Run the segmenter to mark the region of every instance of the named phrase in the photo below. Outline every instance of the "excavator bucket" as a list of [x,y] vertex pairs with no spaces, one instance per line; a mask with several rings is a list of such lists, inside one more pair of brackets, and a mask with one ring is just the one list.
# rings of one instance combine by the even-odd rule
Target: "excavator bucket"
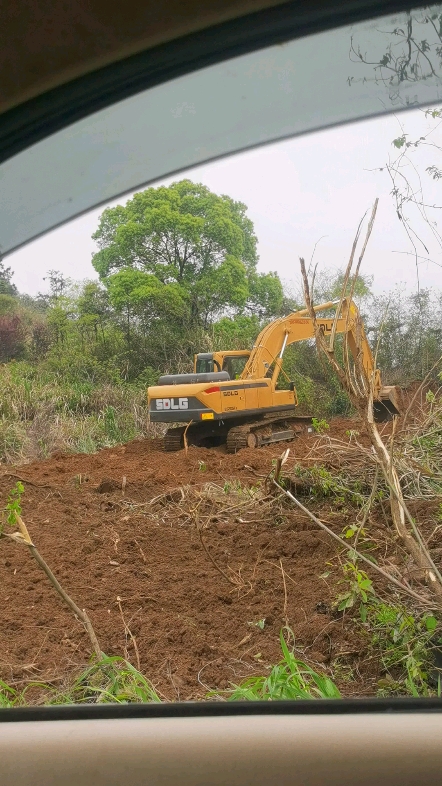
[[391,420],[396,415],[400,415],[402,410],[401,397],[401,392],[399,386],[383,386],[380,390],[378,399],[375,400],[373,405],[374,417],[375,422],[383,422]]

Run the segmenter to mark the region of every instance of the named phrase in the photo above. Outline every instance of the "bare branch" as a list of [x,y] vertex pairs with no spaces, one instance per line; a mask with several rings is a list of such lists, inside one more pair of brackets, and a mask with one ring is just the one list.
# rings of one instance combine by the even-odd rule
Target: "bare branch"
[[289,491],[285,489],[273,480],[274,485],[293,502],[313,521],[336,541],[348,551],[352,551],[356,556],[389,581],[396,586],[403,592],[409,595],[419,602],[423,606],[442,610],[442,604],[436,604],[423,596],[418,594],[398,580],[378,565],[374,563],[362,553],[351,547],[339,536],[319,519],[307,508]]

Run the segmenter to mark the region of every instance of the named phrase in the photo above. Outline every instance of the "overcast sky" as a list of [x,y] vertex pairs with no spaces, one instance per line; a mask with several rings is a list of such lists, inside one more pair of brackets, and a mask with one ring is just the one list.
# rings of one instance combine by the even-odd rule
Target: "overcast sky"
[[[389,290],[401,281],[411,290],[416,288],[416,269],[410,246],[393,206],[390,182],[387,173],[370,171],[382,166],[396,154],[391,142],[404,129],[413,140],[435,126],[434,120],[430,125],[420,110],[340,127],[269,146],[187,171],[183,176],[206,185],[215,192],[226,194],[246,204],[259,241],[260,271],[276,270],[284,281],[298,281],[299,255],[309,259],[318,240],[315,258],[321,266],[336,269],[346,264],[359,219],[378,196],[380,201],[375,227],[366,253],[363,270],[374,275],[374,286],[377,291]],[[96,247],[91,237],[97,226],[101,210],[92,212],[43,237],[8,257],[5,263],[14,269],[14,280],[19,290],[33,295],[48,288],[43,279],[49,269],[57,270],[74,279],[97,278],[90,260]],[[440,152],[433,148],[419,150],[415,158],[424,183],[426,203],[441,203],[442,181],[432,181],[424,167],[437,162]],[[421,286],[440,287],[442,269],[435,264],[421,262],[419,272]],[[430,232],[424,226],[422,233],[427,242],[430,258],[442,265],[442,254],[436,243],[431,243]],[[442,125],[431,137],[436,142],[441,136]],[[180,178],[175,177],[160,182],[167,184]],[[425,249],[420,247],[419,254],[427,256]]]

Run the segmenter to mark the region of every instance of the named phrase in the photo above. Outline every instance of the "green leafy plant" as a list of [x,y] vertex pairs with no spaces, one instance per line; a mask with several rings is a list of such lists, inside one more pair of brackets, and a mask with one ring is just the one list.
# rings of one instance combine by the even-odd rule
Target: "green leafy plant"
[[433,614],[427,613],[419,616],[409,612],[405,607],[378,603],[370,608],[367,621],[372,635],[372,647],[381,652],[382,661],[386,674],[379,684],[381,694],[406,693],[416,696],[440,695],[440,677],[433,681],[434,688],[430,686],[432,665],[431,646],[439,641],[436,635],[438,620]]
[[370,597],[373,598],[375,594],[372,583],[366,572],[362,570],[353,562],[348,561],[343,565],[344,579],[341,583],[345,583],[347,588],[345,592],[339,595],[335,604],[339,611],[344,611],[358,605],[362,621],[365,621],[367,617],[367,604]]
[[[100,661],[93,664],[86,669],[70,684],[63,690],[49,684],[34,682],[29,683],[20,691],[0,680],[0,708],[9,708],[39,703],[47,705],[58,705],[102,703],[140,703],[161,702],[161,699],[154,689],[150,681],[129,663],[122,658],[115,656],[104,656]],[[34,700],[29,700],[27,696],[32,688]]]
[[[37,703],[41,703],[40,701],[36,701],[35,697],[50,697],[55,689],[49,684],[32,681],[27,684],[22,690],[18,690],[0,679],[0,708],[10,708],[28,706]],[[28,698],[28,694],[33,691],[34,699]]]
[[117,656],[105,656],[100,661],[93,664],[82,673],[65,693],[58,693],[54,695],[51,704],[82,703],[136,703],[161,702],[160,698],[147,678],[128,662]]
[[392,144],[398,149],[402,148],[403,146],[407,144],[406,139],[406,134],[403,135],[393,140]]
[[[304,662],[298,659],[292,650],[290,650],[284,638],[284,629],[280,633],[280,642],[283,658],[277,665],[273,666],[268,676],[249,677],[239,685],[233,685],[232,688],[222,693],[229,701],[244,700],[252,701],[257,700],[273,701],[279,700],[322,699],[333,699],[342,698],[338,688],[328,676],[316,672]],[[292,631],[287,627],[285,630],[293,637]],[[208,695],[220,695],[220,692],[212,692]]]
[[322,466],[316,465],[306,468],[298,464],[293,467],[292,474],[295,479],[300,478],[305,486],[310,486],[311,495],[317,497],[334,497],[336,503],[340,503],[351,502],[352,504],[361,505],[365,503],[365,498],[362,492],[364,490],[360,481],[348,479],[337,474],[334,474]]
[[0,679],[0,708],[10,708],[18,706],[21,706],[26,703],[22,694],[12,687]]
[[10,492],[8,496],[8,500],[6,505],[7,519],[8,524],[16,526],[16,515],[21,515],[22,510],[21,505],[21,497],[25,490],[24,485],[18,480],[14,487]]
[[264,619],[266,618],[262,618],[255,622],[250,622],[248,623],[249,625],[258,627],[260,630],[264,630],[266,620]]
[[322,434],[330,428],[329,423],[324,419],[322,419],[312,418],[312,424],[314,429],[316,433]]
[[104,423],[104,428],[106,436],[114,443],[117,443],[123,440],[122,439],[121,432],[117,420],[115,407],[111,406],[107,406],[103,413]]

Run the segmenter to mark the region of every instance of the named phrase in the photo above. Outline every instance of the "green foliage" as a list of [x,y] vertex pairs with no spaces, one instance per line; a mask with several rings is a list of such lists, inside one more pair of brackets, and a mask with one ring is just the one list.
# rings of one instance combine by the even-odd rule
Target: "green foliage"
[[[314,295],[316,304],[337,300],[341,298],[345,277],[345,270],[339,270],[335,271],[324,269],[317,274],[315,280]],[[373,276],[368,274],[360,273],[355,282],[351,276],[346,285],[345,295],[348,296],[353,292],[353,298],[360,303],[366,302],[372,295]]]
[[11,280],[14,274],[10,267],[5,267],[3,262],[0,261],[0,294],[8,296],[18,296],[17,287],[13,284]]
[[430,612],[416,614],[401,604],[385,603],[376,596],[372,582],[368,575],[350,558],[343,566],[344,579],[340,583],[345,585],[345,591],[338,596],[334,604],[338,611],[354,609],[359,612],[362,628],[369,637],[369,645],[373,656],[380,658],[384,673],[378,682],[379,695],[407,695],[420,696],[441,695],[441,678],[435,672],[432,663],[432,648],[442,646],[442,636],[438,634],[439,622],[435,615]]
[[213,345],[213,350],[232,350],[251,349],[256,338],[260,331],[261,326],[257,316],[236,315],[234,318],[227,317],[223,317],[212,325]]
[[354,562],[348,561],[343,565],[344,578],[344,582],[347,590],[338,596],[335,604],[339,612],[357,606],[363,623],[367,618],[368,611],[367,606],[370,597],[374,597],[374,589],[371,581],[366,572],[361,570]]
[[322,419],[312,418],[312,424],[314,429],[316,433],[322,434],[323,433],[329,429],[329,423],[324,419]]
[[32,691],[45,693],[51,688],[47,684],[34,682],[27,685],[21,690],[18,690],[0,679],[0,709],[5,709],[28,706],[34,703],[28,696]]
[[[272,667],[269,676],[248,677],[239,685],[233,685],[231,689],[224,691],[221,695],[230,701],[244,700],[251,701],[262,700],[266,701],[312,699],[339,699],[341,695],[337,687],[330,678],[325,675],[317,673],[308,665],[296,657],[293,651],[289,649],[284,638],[283,631],[280,632],[280,643],[283,657],[280,663]],[[287,628],[287,632],[293,637],[292,631]],[[218,691],[208,695],[220,695]]]
[[442,641],[435,636],[438,621],[434,615],[429,613],[419,615],[411,613],[402,605],[391,605],[378,602],[368,609],[367,625],[371,634],[371,646],[380,652],[385,673],[379,684],[381,695],[407,693],[414,696],[440,695],[440,677],[431,678],[432,667],[431,646]]
[[12,296],[9,294],[1,292],[0,295],[0,316],[10,315],[19,313],[20,309],[20,302],[17,298]]
[[50,704],[112,703],[138,703],[161,702],[150,681],[129,663],[120,657],[114,656],[107,656],[84,671],[65,692],[54,691]]
[[261,320],[271,318],[277,315],[282,315],[288,312],[284,309],[284,299],[283,288],[279,277],[276,272],[271,272],[267,274],[261,274],[253,273],[249,274],[248,282],[249,288],[247,307],[250,312]]
[[103,413],[105,435],[109,438],[109,440],[114,443],[122,442],[122,435],[118,424],[116,411],[113,406],[107,406]]
[[21,504],[21,497],[25,490],[23,484],[19,481],[17,481],[14,488],[11,491],[8,496],[8,500],[6,506],[7,520],[10,525],[16,525],[16,515],[20,516],[22,511]]
[[44,280],[49,282],[50,294],[48,299],[52,305],[56,305],[60,300],[65,297],[66,293],[72,282],[63,275],[60,271],[49,270]]
[[125,268],[108,277],[107,284],[110,302],[118,312],[124,312],[129,315],[133,313],[140,317],[144,322],[159,318],[164,311],[170,316],[184,316],[188,311],[187,293],[186,289],[178,283],[165,284],[152,274],[143,272],[132,268]]
[[0,679],[0,708],[10,708],[20,705],[20,700],[19,693],[5,682]]
[[[0,707],[26,706],[44,701],[45,705],[65,705],[99,703],[139,703],[160,702],[161,699],[148,679],[121,657],[106,657],[91,665],[65,687],[61,689],[45,683],[30,682],[20,691],[0,680]],[[283,659],[280,663],[274,666],[267,677],[252,677],[226,691],[221,692],[213,692],[209,695],[226,698],[230,701],[241,700],[263,700],[336,699],[341,697],[339,690],[330,678],[316,672],[304,662],[298,659],[288,647],[281,630],[280,640]],[[288,633],[293,636],[291,631],[287,628]]]
[[63,689],[58,688],[46,683],[30,682],[20,691],[0,680],[0,708],[7,708],[27,706],[44,701],[44,705],[59,705],[116,703],[121,704],[162,702],[149,680],[130,664],[122,658],[115,656],[104,656],[100,662],[96,662],[85,670]]
[[[305,414],[313,414],[320,419],[340,415],[348,415],[352,412],[350,402],[347,396],[342,390],[336,376],[328,366],[323,363],[317,352],[314,341],[306,341],[289,346],[284,355],[282,368],[284,373],[279,377],[281,387],[288,388],[288,380],[293,380],[296,386],[299,404]],[[338,335],[336,343],[339,355],[342,343]]]
[[[407,295],[402,287],[397,287],[393,293],[379,297],[373,302],[370,321],[371,333],[374,344],[379,341],[378,364],[383,371],[383,381],[387,384],[403,384],[425,377],[442,354],[442,297],[440,293],[422,289],[417,294]],[[433,373],[435,378],[437,373],[436,368]]]
[[94,238],[100,248],[93,258],[94,267],[108,288],[111,302],[117,310],[125,312],[128,323],[135,316],[143,321],[162,318],[173,319],[182,327],[198,325],[206,327],[227,310],[242,311],[246,306],[262,318],[276,315],[282,304],[282,286],[276,273],[263,275],[257,273],[257,242],[252,223],[246,214],[246,206],[226,196],[218,196],[202,185],[183,180],[168,187],[150,188],[137,194],[123,206],[104,210]]
[[393,140],[392,144],[398,149],[402,148],[406,143],[406,135],[403,135]]
[[167,187],[151,188],[137,194],[122,207],[108,208],[101,216],[99,227],[94,236],[100,250],[94,255],[93,264],[103,279],[123,268],[129,267],[153,273],[160,281],[189,281],[197,279],[211,263],[219,264],[229,255],[242,261],[246,268],[254,269],[257,260],[256,249],[257,242],[252,223],[246,216],[246,206],[225,196],[219,197],[203,185],[184,180]]
[[362,492],[368,490],[362,488],[360,481],[334,474],[324,467],[319,465],[314,465],[308,469],[296,463],[289,477],[290,482],[295,484],[299,478],[304,490],[308,489],[310,496],[318,498],[327,497],[333,497],[336,503],[343,503],[347,501],[359,506],[364,504],[365,498]]
[[66,379],[57,371],[45,371],[34,368],[31,364],[21,362],[4,365],[0,379],[0,457],[3,461],[18,462],[46,457],[56,450],[71,452],[91,452],[150,433],[155,433],[155,427],[147,424],[146,397],[144,384],[140,386],[89,382]]

